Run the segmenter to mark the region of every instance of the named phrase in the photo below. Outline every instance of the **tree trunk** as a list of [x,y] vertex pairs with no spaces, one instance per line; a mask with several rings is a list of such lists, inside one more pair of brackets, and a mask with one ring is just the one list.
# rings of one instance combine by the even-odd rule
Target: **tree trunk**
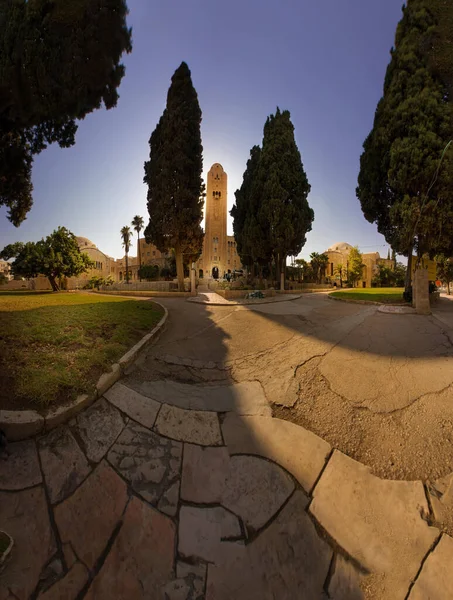
[[184,292],[184,273],[183,258],[183,254],[179,242],[175,247],[175,256],[176,268],[178,284],[178,291]]
[[412,273],[412,257],[413,247],[412,244],[408,250],[408,261],[406,274],[405,281],[405,292],[409,292],[411,287]]
[[126,265],[126,282],[128,285],[129,281],[129,277],[128,260],[128,254],[127,251],[125,255]]
[[286,257],[282,257],[281,263],[280,282],[280,288],[283,292],[285,289],[285,273],[286,261]]
[[138,240],[138,251],[139,269],[139,279],[140,283],[142,281],[141,272],[141,256],[140,241],[139,232],[137,232]]
[[451,282],[447,281],[447,295],[450,295],[450,283]]
[[52,291],[56,292],[60,290],[59,289],[55,276],[48,276],[48,279],[51,285],[52,289]]

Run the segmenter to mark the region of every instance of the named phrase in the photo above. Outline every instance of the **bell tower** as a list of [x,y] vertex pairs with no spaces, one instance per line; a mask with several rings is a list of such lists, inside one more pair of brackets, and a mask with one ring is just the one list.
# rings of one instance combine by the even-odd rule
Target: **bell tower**
[[205,212],[205,234],[203,248],[203,266],[205,278],[222,278],[227,269],[227,175],[223,168],[219,163],[215,163],[211,168],[207,176],[207,186]]

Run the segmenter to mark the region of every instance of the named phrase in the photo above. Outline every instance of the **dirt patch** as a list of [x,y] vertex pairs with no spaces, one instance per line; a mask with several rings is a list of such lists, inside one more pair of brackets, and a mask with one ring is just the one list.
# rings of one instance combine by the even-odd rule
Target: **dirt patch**
[[321,359],[317,357],[298,369],[297,375],[300,385],[298,400],[293,408],[274,407],[274,416],[291,421],[312,431],[328,442],[335,448],[370,467],[375,475],[389,479],[434,481],[453,471],[453,454],[451,450],[453,439],[453,387],[448,388],[437,394],[428,394],[405,409],[388,414],[377,414],[363,408],[357,408],[330,389],[328,382],[319,372],[318,367]]

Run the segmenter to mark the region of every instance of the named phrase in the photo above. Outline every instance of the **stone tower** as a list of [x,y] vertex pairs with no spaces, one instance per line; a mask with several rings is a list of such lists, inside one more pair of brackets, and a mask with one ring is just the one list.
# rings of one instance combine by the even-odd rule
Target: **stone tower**
[[211,168],[207,176],[207,185],[205,211],[205,233],[202,259],[204,275],[206,277],[222,278],[225,272],[228,271],[227,258],[227,175],[220,164],[215,163]]

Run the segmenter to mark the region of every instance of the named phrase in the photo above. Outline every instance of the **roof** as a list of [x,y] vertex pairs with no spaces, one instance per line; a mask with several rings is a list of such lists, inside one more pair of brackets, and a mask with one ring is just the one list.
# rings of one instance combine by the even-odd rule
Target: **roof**
[[92,241],[87,238],[78,236],[76,236],[76,239],[79,246],[79,248],[88,247],[96,248],[96,246]]
[[343,251],[352,249],[351,245],[345,242],[339,242],[332,245],[332,246],[328,248],[328,251]]

